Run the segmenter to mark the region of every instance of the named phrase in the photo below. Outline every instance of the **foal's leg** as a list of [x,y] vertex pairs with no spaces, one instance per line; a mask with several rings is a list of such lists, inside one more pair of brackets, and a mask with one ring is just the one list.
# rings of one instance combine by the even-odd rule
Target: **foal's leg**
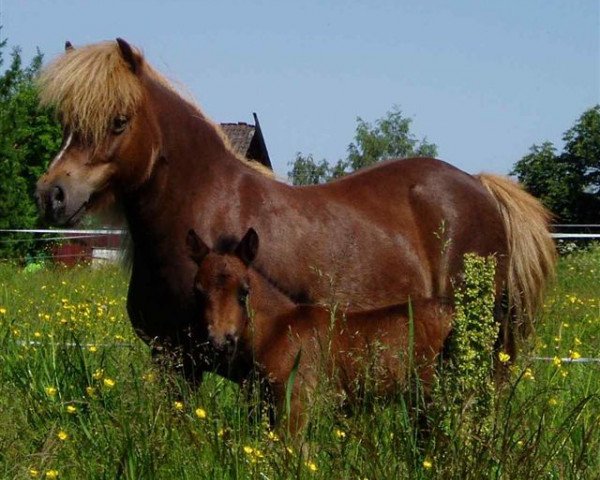
[[251,422],[265,422],[271,428],[275,425],[276,409],[275,399],[272,386],[265,376],[254,370],[253,370],[243,382],[244,393],[249,406],[248,411],[248,417]]
[[306,393],[302,387],[296,383],[293,387],[292,394],[290,400],[289,412],[287,412],[286,397],[286,385],[282,384],[273,385],[274,403],[276,407],[276,415],[277,429],[284,437],[289,433],[292,438],[296,438],[301,433],[305,426],[307,419],[307,413],[305,405],[306,397]]

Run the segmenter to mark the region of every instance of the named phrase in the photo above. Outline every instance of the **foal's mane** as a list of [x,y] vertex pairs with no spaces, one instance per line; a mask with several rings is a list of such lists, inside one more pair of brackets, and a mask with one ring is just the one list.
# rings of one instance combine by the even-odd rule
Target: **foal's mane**
[[[40,103],[45,106],[53,106],[64,124],[77,131],[97,146],[106,136],[110,121],[117,115],[131,116],[144,98],[144,88],[139,75],[133,72],[121,53],[119,46],[116,41],[106,41],[68,50],[45,67],[38,78],[38,84],[40,91]],[[265,175],[272,176],[272,172],[256,162],[250,161],[234,153],[229,140],[219,126],[208,119],[189,95],[180,93],[172,83],[145,61],[143,54],[138,48],[132,47],[137,60],[141,64],[140,72],[174,93],[193,108],[201,118],[217,132],[227,149],[237,158]]]

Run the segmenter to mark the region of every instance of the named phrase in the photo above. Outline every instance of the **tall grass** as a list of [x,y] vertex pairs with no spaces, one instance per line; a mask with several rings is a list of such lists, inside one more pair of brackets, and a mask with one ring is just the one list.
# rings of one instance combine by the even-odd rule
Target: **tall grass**
[[[518,358],[506,386],[496,393],[490,408],[487,434],[481,437],[476,427],[468,429],[472,442],[454,427],[442,435],[432,419],[425,436],[420,429],[421,423],[404,396],[393,402],[375,399],[360,405],[350,417],[340,409],[318,408],[313,415],[305,437],[296,443],[270,432],[264,416],[248,419],[248,408],[252,403],[238,387],[215,375],[207,375],[201,387],[195,392],[181,379],[153,366],[148,348],[134,336],[125,312],[126,280],[117,268],[94,270],[83,267],[72,269],[49,268],[29,274],[14,265],[0,264],[0,478],[147,479],[255,478],[260,479],[301,478],[417,478],[496,478],[500,479],[595,478],[600,470],[600,365],[563,362],[559,358],[600,357],[600,247],[561,259],[557,283],[550,292],[531,347]],[[557,357],[548,362],[530,360],[531,356]]]

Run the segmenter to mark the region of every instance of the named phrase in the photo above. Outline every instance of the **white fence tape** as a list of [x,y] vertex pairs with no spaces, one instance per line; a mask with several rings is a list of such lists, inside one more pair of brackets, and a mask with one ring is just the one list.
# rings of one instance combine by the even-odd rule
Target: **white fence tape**
[[[61,237],[54,237],[46,239],[41,238],[40,241],[46,241],[60,239],[78,239],[89,238],[100,235],[124,235],[128,231],[121,229],[100,229],[90,230],[68,229],[0,229],[0,233],[20,233],[43,234],[50,234],[61,235]],[[551,236],[556,239],[592,239],[596,238],[600,239],[600,233],[568,233],[560,232],[558,233],[551,233]],[[594,228],[600,230],[600,225],[564,225],[555,225],[555,227],[576,228]]]
[[[136,345],[129,343],[102,343],[98,344],[94,343],[80,343],[70,342],[62,343],[27,340],[15,340],[16,345],[24,346],[43,347],[47,346],[69,348],[134,348]],[[583,357],[574,359],[569,357],[561,358],[560,359],[561,364],[577,364],[596,363],[600,364],[600,358],[587,358]],[[556,361],[556,357],[528,357],[527,360],[535,361],[552,362]]]

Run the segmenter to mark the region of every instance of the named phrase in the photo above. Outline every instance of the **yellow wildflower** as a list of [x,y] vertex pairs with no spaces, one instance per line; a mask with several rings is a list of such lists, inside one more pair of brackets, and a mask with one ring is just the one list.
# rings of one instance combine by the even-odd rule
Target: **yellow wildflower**
[[68,439],[68,435],[64,430],[63,432],[62,430],[58,432],[57,437],[60,439],[58,440],[64,441]]
[[530,368],[526,368],[526,369],[523,374],[523,378],[527,380],[534,380],[535,378]]
[[345,439],[346,437],[346,433],[343,431],[339,429],[336,429],[335,432],[336,437],[340,439]]
[[57,389],[54,387],[50,386],[45,388],[45,392],[48,396],[53,397],[57,394]]
[[71,414],[75,414],[77,412],[77,408],[76,407],[72,405],[68,405],[66,408],[67,413]]
[[498,355],[498,358],[501,363],[507,363],[510,359],[510,355],[504,352],[500,352]]
[[49,470],[45,472],[45,477],[48,479],[54,479],[58,478],[58,471],[56,470]]
[[103,384],[105,387],[110,389],[114,387],[116,383],[115,381],[109,378],[106,378],[103,380]]
[[423,461],[423,463],[422,464],[425,469],[431,469],[433,464],[432,465],[432,460],[428,457],[426,457]]
[[558,405],[559,402],[558,401],[556,398],[551,398],[548,400],[548,404],[551,406],[555,406]]
[[179,401],[175,401],[173,404],[173,408],[178,412],[183,411],[184,407],[184,406],[183,402]]
[[310,461],[308,461],[307,460],[306,465],[310,471],[315,472],[318,470],[317,466],[314,462]]
[[41,333],[39,331],[35,331],[33,335],[34,335],[35,338],[39,338],[41,337]]
[[88,348],[89,351],[93,353],[97,352],[97,347],[94,345],[90,345]]
[[201,408],[197,408],[195,411],[196,416],[200,419],[205,419],[207,415],[206,411],[205,410]]
[[553,364],[558,368],[560,368],[562,363],[562,359],[557,356],[556,355],[553,359]]
[[570,351],[569,354],[571,355],[569,355],[571,359],[576,360],[580,358],[581,358],[581,356],[579,352],[575,351]]
[[29,473],[30,477],[34,478],[38,477],[40,472],[37,470],[32,468],[32,469],[29,470]]
[[270,430],[267,435],[270,441],[276,442],[280,440],[279,439],[278,435],[274,432]]
[[7,309],[3,307],[0,307],[0,314],[5,315],[7,311]]
[[102,369],[96,369],[92,375],[92,378],[95,380],[99,380],[103,377],[104,373],[104,370]]
[[247,455],[251,455],[253,453],[254,449],[252,447],[248,446],[244,446],[243,449],[243,450]]

